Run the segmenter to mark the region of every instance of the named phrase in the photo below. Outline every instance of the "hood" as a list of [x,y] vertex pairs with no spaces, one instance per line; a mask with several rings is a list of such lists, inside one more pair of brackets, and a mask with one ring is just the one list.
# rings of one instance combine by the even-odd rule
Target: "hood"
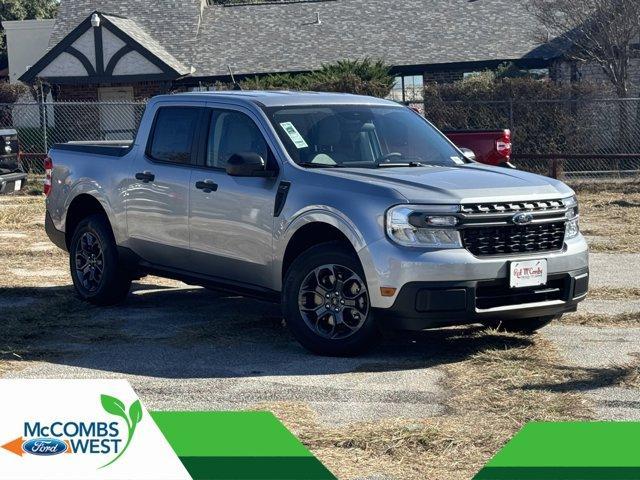
[[561,198],[572,195],[573,191],[562,182],[531,173],[499,167],[486,166],[477,164],[470,164],[465,166],[370,169],[345,169],[325,170],[321,172],[384,187],[392,188],[412,203],[434,203],[439,204],[476,203],[535,199],[540,200]]

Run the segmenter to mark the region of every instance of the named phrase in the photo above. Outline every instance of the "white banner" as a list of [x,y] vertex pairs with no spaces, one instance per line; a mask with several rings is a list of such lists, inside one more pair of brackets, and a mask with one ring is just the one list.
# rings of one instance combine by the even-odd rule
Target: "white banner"
[[102,479],[107,480],[189,480],[190,476],[128,383],[123,380],[21,380],[0,380],[0,478],[14,480],[46,480],[50,479],[73,480]]

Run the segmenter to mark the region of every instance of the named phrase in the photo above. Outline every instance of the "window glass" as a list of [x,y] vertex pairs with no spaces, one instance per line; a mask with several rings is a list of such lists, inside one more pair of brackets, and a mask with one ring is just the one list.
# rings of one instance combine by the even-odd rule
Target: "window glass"
[[384,164],[406,164],[415,162],[427,165],[454,166],[464,163],[459,151],[438,131],[416,113],[407,108],[396,106],[338,105],[323,105],[315,107],[278,107],[266,109],[274,127],[291,157],[296,163],[309,167],[338,168],[378,168]]
[[256,124],[245,114],[235,111],[213,110],[208,138],[206,165],[210,167],[225,169],[228,161],[234,154],[245,153],[255,153],[261,156],[265,161],[269,163],[269,149],[263,136]]
[[178,107],[163,107],[158,110],[154,129],[152,142],[149,150],[149,154],[153,159],[161,161],[184,164],[189,164],[191,160],[191,156],[193,137],[197,127],[200,112],[200,108]]
[[411,76],[404,77],[404,85],[405,101],[413,101],[420,100],[424,99],[424,80],[422,75],[417,75]]
[[391,100],[398,101],[407,102],[423,100],[424,98],[424,80],[422,75],[412,75],[410,76],[399,76],[394,78],[394,84],[390,93],[387,98]]
[[390,93],[387,98],[399,102],[404,101],[403,82],[403,78],[398,76],[394,80],[394,84]]

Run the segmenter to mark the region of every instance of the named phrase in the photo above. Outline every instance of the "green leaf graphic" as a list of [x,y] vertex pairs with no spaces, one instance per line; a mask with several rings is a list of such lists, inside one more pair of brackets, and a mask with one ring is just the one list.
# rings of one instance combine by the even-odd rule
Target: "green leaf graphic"
[[116,457],[100,468],[104,468],[116,462],[127,450],[133,438],[137,425],[142,419],[143,415],[141,403],[138,399],[129,406],[129,415],[127,415],[125,405],[120,399],[103,394],[101,397],[101,403],[105,411],[110,414],[123,418],[125,420],[127,428],[127,439],[125,444]]
[[103,407],[106,412],[123,418],[128,420],[126,412],[124,403],[117,398],[106,395],[101,395],[101,403]]
[[137,400],[130,406],[129,413],[130,421],[131,419],[132,429],[135,429],[136,425],[141,421],[143,414],[141,404],[139,400]]

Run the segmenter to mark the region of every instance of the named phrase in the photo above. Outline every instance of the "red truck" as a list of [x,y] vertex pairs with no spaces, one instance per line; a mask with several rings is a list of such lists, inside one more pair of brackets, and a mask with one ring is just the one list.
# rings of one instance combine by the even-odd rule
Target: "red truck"
[[464,150],[472,151],[474,155],[469,152],[464,152],[469,156],[474,156],[476,161],[486,164],[511,168],[516,168],[510,162],[510,157],[512,152],[511,131],[507,129],[502,130],[496,130],[442,131],[455,145]]

